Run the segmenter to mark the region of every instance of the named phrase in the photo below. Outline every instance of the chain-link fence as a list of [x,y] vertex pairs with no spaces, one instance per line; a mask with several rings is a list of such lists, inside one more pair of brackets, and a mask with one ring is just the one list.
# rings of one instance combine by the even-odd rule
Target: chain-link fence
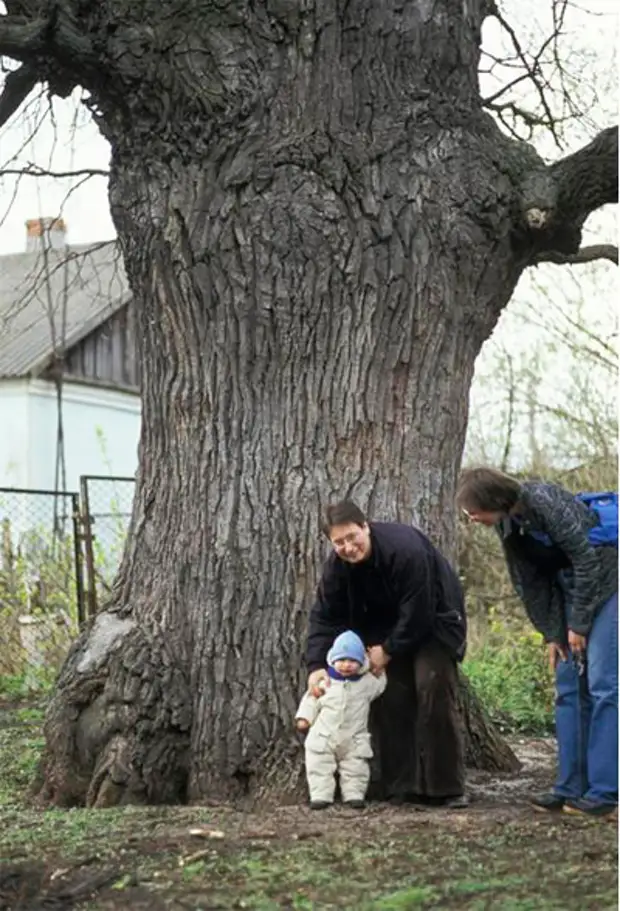
[[0,488],[0,677],[16,685],[36,685],[55,673],[84,617],[79,521],[79,500],[77,494]]
[[70,644],[84,622],[98,612],[105,602],[121,560],[131,515],[135,484],[133,478],[86,476],[80,479],[80,493],[0,488],[0,695],[18,695],[51,683],[61,666]]
[[105,601],[111,590],[111,586],[121,561],[131,516],[135,485],[134,478],[95,476],[82,476],[80,480],[80,493],[82,510],[85,568],[87,614],[93,617]]

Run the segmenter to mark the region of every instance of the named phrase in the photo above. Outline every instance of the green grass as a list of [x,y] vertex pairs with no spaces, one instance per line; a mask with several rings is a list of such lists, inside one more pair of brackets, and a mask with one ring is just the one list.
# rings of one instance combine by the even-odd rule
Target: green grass
[[[362,815],[336,810],[318,815],[298,806],[248,813],[224,807],[132,807],[103,810],[42,810],[28,804],[27,788],[41,748],[41,708],[26,707],[3,712],[0,706],[0,854],[5,864],[24,867],[24,882],[33,881],[33,863],[43,880],[38,900],[52,898],[66,881],[72,886],[84,880],[85,892],[75,911],[111,911],[115,909],[162,908],[287,911],[415,911],[428,908],[511,911],[567,911],[605,911],[616,907],[616,827],[608,822],[537,816],[522,806],[477,807],[460,814],[377,807]],[[224,838],[193,838],[188,830],[195,825],[210,826],[224,832]],[[108,883],[97,890],[89,888],[89,877],[108,871]],[[68,871],[51,881],[52,872]],[[4,899],[0,875],[0,908]]]
[[41,732],[43,712],[40,707],[26,707],[9,712],[0,712],[0,807],[20,806],[24,800],[35,773],[44,743]]

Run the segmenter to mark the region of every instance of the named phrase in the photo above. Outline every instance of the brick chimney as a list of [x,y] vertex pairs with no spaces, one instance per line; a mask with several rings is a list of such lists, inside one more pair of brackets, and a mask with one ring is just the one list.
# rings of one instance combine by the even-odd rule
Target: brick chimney
[[49,249],[63,249],[66,245],[66,222],[61,218],[42,217],[26,220],[27,238],[26,252],[39,252],[43,247]]

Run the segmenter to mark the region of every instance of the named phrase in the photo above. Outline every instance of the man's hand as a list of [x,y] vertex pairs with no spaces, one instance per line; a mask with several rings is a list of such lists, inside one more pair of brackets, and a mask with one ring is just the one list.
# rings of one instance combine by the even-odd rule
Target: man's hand
[[568,660],[568,652],[564,646],[555,642],[550,642],[548,645],[548,657],[550,670],[554,672],[560,659],[564,661]]
[[587,641],[585,636],[570,630],[568,632],[568,643],[571,653],[578,655],[584,653],[586,649]]
[[295,726],[297,738],[299,743],[303,746],[305,745],[306,738],[310,729],[310,724],[307,720],[302,718],[297,718],[299,719],[295,719]]
[[308,690],[313,697],[318,698],[324,693],[326,688],[330,684],[329,676],[326,669],[317,669],[310,674],[308,678]]
[[379,676],[385,669],[390,660],[390,656],[385,651],[382,646],[377,645],[369,648],[368,651],[368,657],[371,671],[375,676]]

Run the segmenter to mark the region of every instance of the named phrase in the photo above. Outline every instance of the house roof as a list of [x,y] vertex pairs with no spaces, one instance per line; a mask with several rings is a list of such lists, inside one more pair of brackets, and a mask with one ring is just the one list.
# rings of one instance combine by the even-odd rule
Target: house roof
[[19,377],[40,373],[51,361],[55,352],[69,349],[128,303],[130,294],[119,248],[116,241],[71,247],[60,250],[0,256],[0,378]]

